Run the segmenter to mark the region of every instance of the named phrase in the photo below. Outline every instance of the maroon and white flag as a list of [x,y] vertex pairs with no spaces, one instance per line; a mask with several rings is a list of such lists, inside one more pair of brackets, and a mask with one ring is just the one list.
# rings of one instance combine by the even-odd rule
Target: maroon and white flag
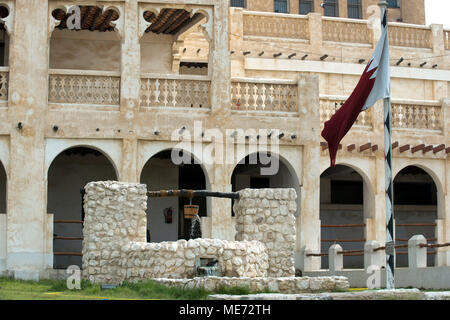
[[378,100],[390,97],[389,43],[388,37],[386,9],[382,9],[382,30],[381,37],[371,58],[353,92],[341,108],[334,114],[330,120],[326,122],[321,136],[328,142],[331,163],[331,167],[335,166],[337,152],[341,141],[351,128],[361,112],[366,110],[375,104]]

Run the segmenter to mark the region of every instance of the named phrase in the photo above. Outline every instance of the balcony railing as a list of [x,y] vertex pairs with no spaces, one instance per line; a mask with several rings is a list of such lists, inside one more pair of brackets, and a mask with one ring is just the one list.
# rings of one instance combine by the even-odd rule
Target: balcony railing
[[[321,127],[323,128],[325,122],[329,120],[336,112],[343,105],[347,98],[338,96],[320,96],[320,117]],[[367,110],[368,111],[361,112],[356,121],[355,126],[363,129],[370,130],[373,126],[373,118],[371,109]]]
[[49,103],[60,104],[87,105],[116,106],[120,105],[120,72],[98,71],[74,70],[49,70]]
[[0,67],[0,103],[4,103],[8,101],[8,92],[9,74],[9,68],[7,67]]
[[309,24],[307,16],[297,16],[285,14],[271,13],[252,12],[244,11],[244,27],[243,32],[244,36],[259,36],[268,37],[285,38],[309,40],[310,37],[309,32]]
[[391,45],[396,46],[406,47],[421,48],[432,48],[432,35],[431,28],[424,26],[395,23],[389,23],[389,41]]
[[373,32],[368,28],[367,21],[363,20],[342,19],[336,18],[323,17],[322,24],[323,41],[347,42],[352,43],[363,43],[372,44]]
[[210,93],[211,81],[209,78],[200,76],[163,75],[154,74],[146,74],[141,76],[140,107],[149,108],[155,107],[159,108],[163,107],[176,108],[199,108],[210,109],[211,105]]
[[231,81],[231,96],[232,110],[238,111],[277,112],[291,113],[298,112],[298,86],[296,80],[278,80],[274,79],[266,80],[262,79],[236,78]]
[[404,102],[399,101],[395,102],[392,102],[392,126],[396,129],[420,129],[437,131],[441,131],[443,126],[442,115],[442,107],[440,102],[425,101],[421,102]]

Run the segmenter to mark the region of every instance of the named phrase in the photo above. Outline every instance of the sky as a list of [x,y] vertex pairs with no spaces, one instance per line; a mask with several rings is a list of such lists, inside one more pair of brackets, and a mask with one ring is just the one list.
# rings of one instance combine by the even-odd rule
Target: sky
[[434,23],[439,24],[443,24],[445,28],[450,28],[450,0],[425,0],[425,6],[426,24],[428,25]]

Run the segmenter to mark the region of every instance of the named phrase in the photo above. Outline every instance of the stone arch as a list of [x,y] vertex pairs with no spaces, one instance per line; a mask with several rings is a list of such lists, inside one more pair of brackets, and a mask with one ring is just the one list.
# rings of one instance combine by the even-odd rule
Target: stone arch
[[113,167],[116,175],[117,179],[120,179],[121,155],[121,149],[120,142],[112,141],[94,141],[88,140],[56,139],[48,139],[46,145],[45,171],[48,175],[48,171],[51,165],[58,155],[67,150],[73,148],[80,147],[92,149],[97,151],[101,153],[106,157]]
[[[175,147],[166,147],[159,149],[155,149],[151,152],[147,154],[146,159],[148,159],[140,170],[139,178],[141,183],[146,184],[149,190],[200,189],[210,189],[211,186],[207,171],[204,166],[195,155],[183,148]],[[183,206],[190,203],[188,198],[168,198],[148,199],[147,213],[148,215],[148,223],[147,228],[149,233],[147,240],[152,242],[171,241],[175,241],[181,238],[189,239],[190,221],[184,218],[183,211]],[[203,217],[211,215],[211,198],[193,198],[192,204],[200,206],[199,215]],[[173,152],[179,155],[182,153],[183,162],[179,164],[173,157]],[[169,208],[172,213],[172,218],[169,223],[167,219],[167,211]]]
[[47,213],[53,214],[54,222],[53,231],[54,239],[53,243],[54,255],[54,268],[58,269],[62,269],[66,268],[70,265],[77,265],[81,266],[81,259],[79,255],[81,253],[82,235],[82,221],[84,220],[83,195],[82,191],[87,183],[94,181],[117,180],[117,173],[113,164],[107,156],[96,148],[83,146],[79,146],[66,147],[53,158],[47,172]]
[[[371,220],[374,216],[375,193],[369,178],[360,167],[344,162],[340,162],[335,167],[324,170],[321,174],[320,195],[321,245],[321,252],[327,253],[330,246],[334,243],[338,243],[346,250],[362,250],[366,240],[370,240],[371,234]],[[364,261],[362,256],[344,257],[344,267],[349,268],[364,268]],[[362,225],[349,228],[333,227],[322,227],[325,225]],[[323,256],[322,261],[323,267],[327,268],[328,258]],[[339,193],[341,190],[346,190],[346,192]]]
[[[437,243],[442,237],[441,231],[438,224],[438,219],[445,219],[445,212],[440,211],[440,205],[443,205],[444,197],[438,176],[435,170],[423,164],[407,163],[409,164],[400,166],[394,171],[394,213],[396,241],[400,244],[405,244],[412,236],[420,234],[425,236],[429,243]],[[408,264],[408,259],[405,250],[398,249],[396,257],[396,266],[405,268]],[[428,256],[428,266],[433,266],[438,261],[438,257],[430,254]],[[432,226],[436,223],[436,227]]]

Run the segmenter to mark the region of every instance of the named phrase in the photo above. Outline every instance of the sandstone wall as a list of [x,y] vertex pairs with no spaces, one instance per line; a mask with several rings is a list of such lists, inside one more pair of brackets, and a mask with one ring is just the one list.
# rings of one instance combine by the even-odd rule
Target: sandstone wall
[[240,199],[235,202],[234,209],[236,216],[236,240],[253,240],[260,241],[266,246],[269,259],[268,261],[269,265],[268,275],[272,277],[295,277],[294,258],[295,240],[296,236],[295,221],[294,215],[296,211],[297,205],[296,201],[297,195],[294,189],[260,189],[258,190],[246,189],[240,192]]

